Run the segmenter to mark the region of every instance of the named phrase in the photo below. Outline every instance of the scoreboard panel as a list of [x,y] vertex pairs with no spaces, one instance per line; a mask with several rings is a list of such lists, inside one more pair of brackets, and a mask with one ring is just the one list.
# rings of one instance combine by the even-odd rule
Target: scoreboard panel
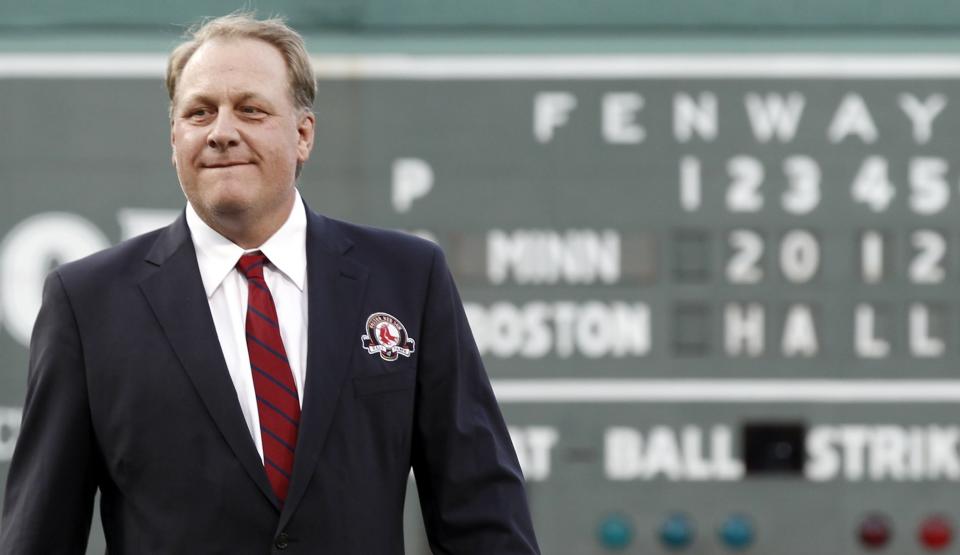
[[[523,466],[544,554],[751,552],[782,555],[863,553],[880,546],[897,555],[921,554],[950,542],[960,511],[953,486],[960,478],[959,381],[956,368],[960,350],[960,255],[957,251],[960,169],[953,147],[960,136],[960,57],[922,55],[701,55],[319,57],[317,145],[300,183],[307,204],[331,216],[410,231],[444,247]],[[0,298],[4,334],[0,339],[0,475],[4,477],[17,431],[25,379],[27,341],[44,274],[53,266],[170,221],[184,203],[169,161],[165,98],[160,81],[161,57],[122,57],[85,76],[77,58],[50,56],[24,60],[0,56],[1,185],[13,201],[0,206]],[[410,503],[408,553],[428,552]]]

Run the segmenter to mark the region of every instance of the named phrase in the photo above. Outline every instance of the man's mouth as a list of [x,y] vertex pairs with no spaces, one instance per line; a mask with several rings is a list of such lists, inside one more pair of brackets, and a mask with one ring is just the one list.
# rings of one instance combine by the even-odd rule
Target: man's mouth
[[210,163],[202,164],[202,167],[206,169],[211,169],[226,168],[245,165],[249,165],[251,162],[243,161],[231,161],[227,162],[214,162]]

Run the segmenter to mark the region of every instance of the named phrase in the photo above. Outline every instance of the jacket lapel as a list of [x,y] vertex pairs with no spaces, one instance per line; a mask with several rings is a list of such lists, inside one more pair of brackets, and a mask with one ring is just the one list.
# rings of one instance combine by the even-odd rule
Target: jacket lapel
[[362,301],[368,274],[367,268],[344,256],[353,244],[340,235],[329,220],[307,209],[308,347],[304,397],[291,484],[279,525],[281,530],[286,524],[306,490],[332,422],[338,399],[349,370],[351,356],[359,350],[359,336],[363,327]]
[[272,491],[260,458],[247,427],[221,350],[199,271],[195,252],[184,215],[178,219],[159,236],[146,260],[157,267],[156,271],[141,282],[140,286],[163,330],[215,423],[237,458],[255,483],[279,510],[279,503]]

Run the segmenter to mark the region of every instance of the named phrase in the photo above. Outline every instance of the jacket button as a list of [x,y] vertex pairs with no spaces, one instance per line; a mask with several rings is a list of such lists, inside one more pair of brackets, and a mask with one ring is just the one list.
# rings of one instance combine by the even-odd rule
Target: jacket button
[[289,537],[287,533],[283,532],[278,535],[275,541],[274,546],[279,550],[285,550],[289,545],[288,541]]

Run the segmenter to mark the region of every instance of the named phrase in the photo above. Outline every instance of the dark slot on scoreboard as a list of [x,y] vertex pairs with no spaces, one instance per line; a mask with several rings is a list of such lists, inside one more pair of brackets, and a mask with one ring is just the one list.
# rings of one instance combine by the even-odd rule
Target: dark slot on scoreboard
[[742,426],[742,453],[747,476],[802,476],[806,458],[805,441],[807,426],[801,422],[749,422]]

